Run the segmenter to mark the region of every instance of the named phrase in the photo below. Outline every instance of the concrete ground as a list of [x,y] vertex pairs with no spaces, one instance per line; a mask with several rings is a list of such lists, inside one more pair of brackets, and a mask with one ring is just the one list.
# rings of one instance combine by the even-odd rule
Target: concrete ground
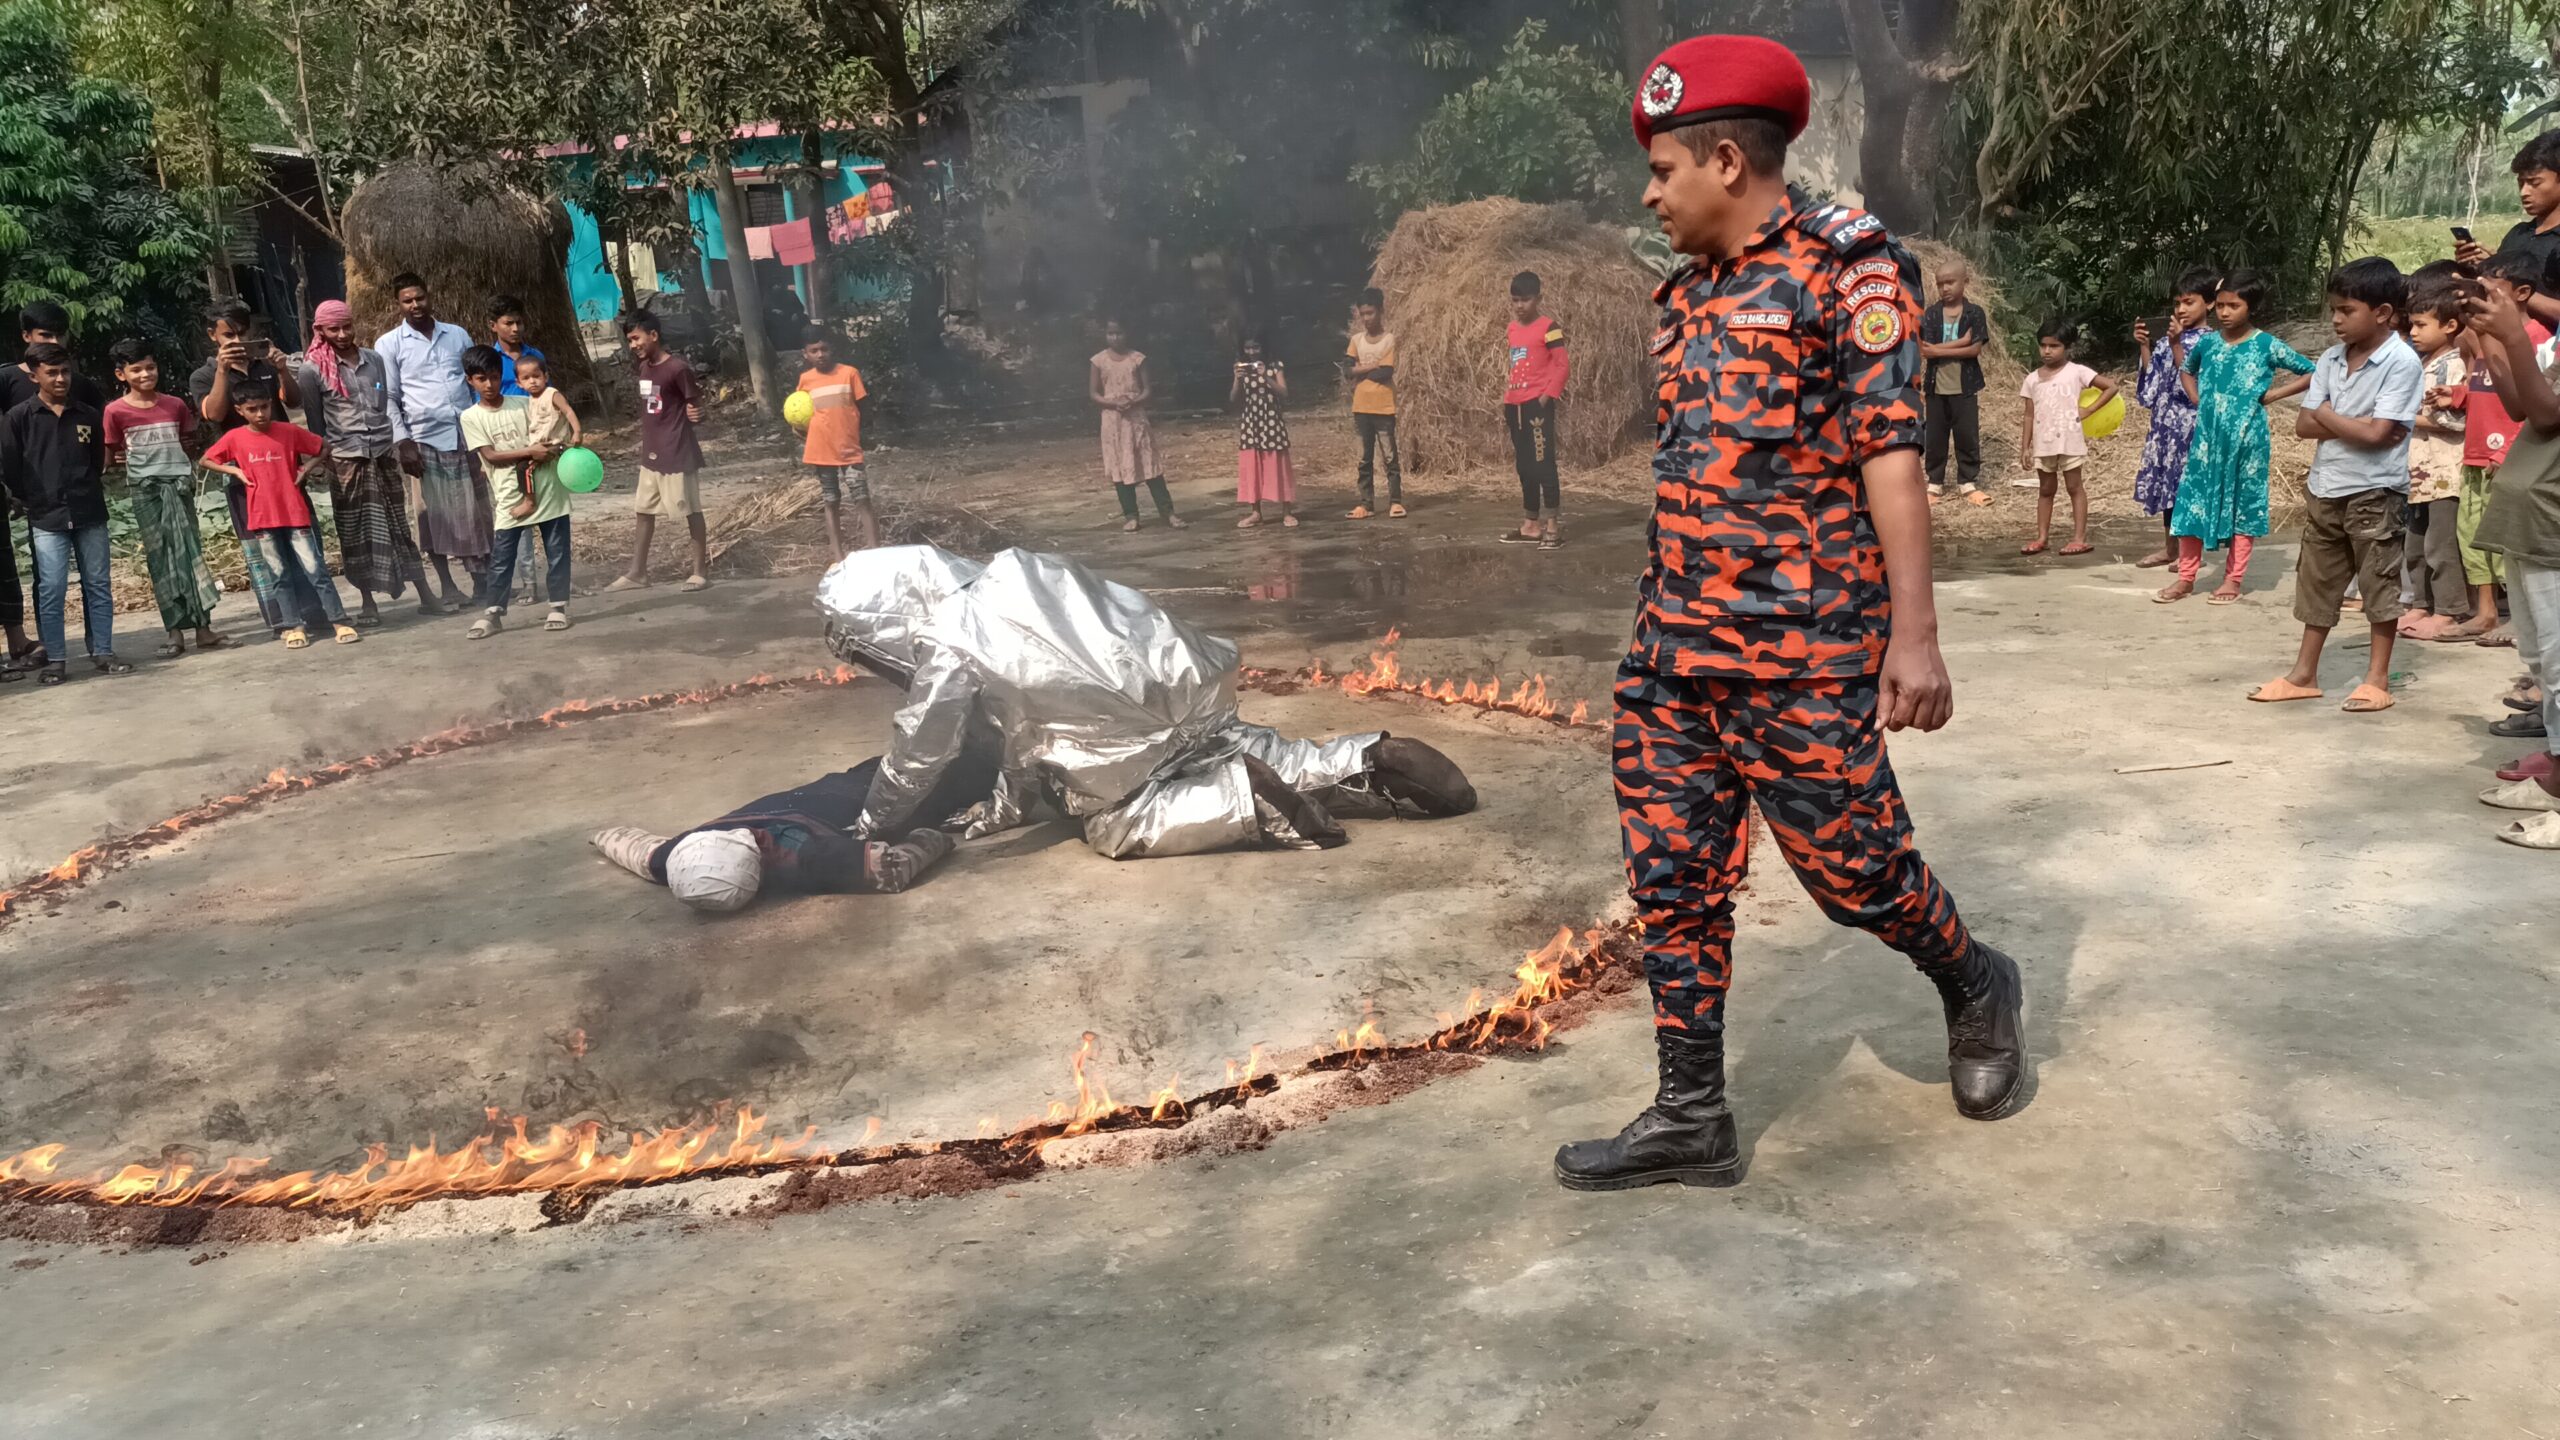
[[[1743,900],[1732,1065],[1750,1175],[1737,1190],[1567,1195],[1547,1175],[1554,1145],[1621,1124],[1651,1084],[1643,1007],[1624,1000],[1555,1043],[1223,1158],[1067,1173],[949,1200],[860,1204],[775,1221],[643,1221],[515,1234],[127,1252],[11,1243],[0,1338],[0,1432],[32,1435],[853,1436],[1665,1435],[2558,1436],[2560,1032],[2551,858],[2491,842],[2483,723],[2513,656],[2426,646],[2384,716],[2241,701],[2291,653],[2289,554],[2273,546],[2244,605],[2153,607],[2128,534],[2084,564],[1953,556],[1940,596],[1959,717],[1894,749],[1927,851],[1976,926],[2026,964],[2036,1087],[2024,1112],[1991,1126],[1952,1113],[1932,993],[1895,956],[1822,920],[1784,877],[1763,873]],[[1594,737],[1314,695],[1249,706],[1297,729],[1409,723],[1477,766],[1488,808],[1458,823],[1368,826],[1341,852],[1115,866],[1029,836],[983,848],[914,896],[797,901],[716,927],[591,864],[577,836],[612,819],[667,823],[810,766],[812,747],[866,754],[882,700],[858,687],[617,721],[413,766],[226,823],[0,932],[7,1140],[248,1148],[210,1133],[226,1099],[259,1146],[394,1137],[480,1099],[639,1122],[723,1088],[831,1123],[869,1112],[920,1130],[999,1092],[1054,1097],[1079,1031],[1105,1033],[1115,1087],[1339,1018],[1364,997],[1395,1022],[1502,976],[1542,926],[1586,920],[1616,882]],[[9,709],[6,851],[16,869],[312,750],[331,755],[509,709],[819,663],[802,580],[595,606],[579,631],[469,646],[440,634],[290,658],[270,645],[53,693]],[[1014,518],[1244,640],[1249,663],[1349,660],[1400,621],[1410,671],[1547,670],[1565,692],[1601,698],[1641,557],[1641,514],[1596,507],[1557,556],[1493,546],[1505,506],[1443,504],[1406,526],[1120,536],[1091,527],[1078,495]],[[2339,697],[2363,655],[2342,650],[2324,672]],[[594,1021],[583,1063],[555,1036]]]

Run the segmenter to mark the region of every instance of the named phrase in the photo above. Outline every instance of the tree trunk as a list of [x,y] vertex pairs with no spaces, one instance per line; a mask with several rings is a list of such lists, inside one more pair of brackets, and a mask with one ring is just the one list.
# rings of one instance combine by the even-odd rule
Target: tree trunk
[[1859,147],[1859,187],[1870,210],[1896,233],[1930,233],[1938,221],[1944,128],[1954,91],[1955,0],[1903,0],[1900,35],[1886,17],[1883,0],[1838,0],[1862,86],[1864,117]]
[[1662,48],[1666,29],[1663,11],[1663,0],[1617,0],[1617,13],[1623,62],[1627,76],[1632,80],[1639,79]]
[[833,268],[829,232],[829,206],[824,199],[825,190],[823,142],[819,133],[813,130],[802,136],[803,171],[794,183],[797,208],[809,219],[812,230],[813,257],[808,267],[807,314],[813,325],[824,326],[831,320],[834,308]]
[[778,413],[779,399],[772,346],[767,331],[754,262],[748,257],[744,208],[724,144],[713,150],[710,165],[733,298],[752,389],[758,408],[769,414]]
[[623,312],[628,313],[639,309],[638,293],[632,269],[630,249],[630,226],[627,218],[616,218],[611,224],[611,233],[606,235],[600,223],[600,236],[609,244]]

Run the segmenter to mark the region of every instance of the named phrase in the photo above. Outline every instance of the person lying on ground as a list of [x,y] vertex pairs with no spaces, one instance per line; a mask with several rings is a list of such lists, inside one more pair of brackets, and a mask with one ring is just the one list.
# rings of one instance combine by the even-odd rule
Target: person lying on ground
[[[866,806],[880,762],[876,759],[755,800],[670,838],[625,826],[599,832],[590,841],[605,859],[653,883],[662,884],[691,909],[730,914],[749,905],[761,893],[899,893],[911,887],[955,849],[956,839],[944,830],[920,826],[893,837],[859,837],[852,833]],[[974,753],[962,756],[918,811],[921,818],[945,825],[993,790],[995,765]]]

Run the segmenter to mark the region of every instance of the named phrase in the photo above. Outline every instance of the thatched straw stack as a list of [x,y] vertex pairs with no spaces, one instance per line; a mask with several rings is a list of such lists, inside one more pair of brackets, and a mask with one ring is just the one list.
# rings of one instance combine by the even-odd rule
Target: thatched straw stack
[[1568,465],[1597,466],[1642,439],[1654,392],[1655,365],[1645,346],[1659,319],[1650,297],[1657,279],[1632,256],[1622,228],[1592,224],[1573,205],[1537,206],[1496,198],[1406,213],[1380,252],[1371,280],[1387,297],[1389,326],[1398,334],[1399,433],[1409,468],[1419,471],[1512,463],[1498,408],[1508,368],[1504,342],[1510,279],[1522,269],[1540,274],[1545,308],[1567,334],[1573,364],[1563,410],[1561,456]]
[[569,294],[565,268],[571,226],[564,211],[489,181],[415,162],[389,166],[357,187],[343,210],[348,301],[356,315],[360,337],[385,334],[400,319],[388,281],[409,270],[427,279],[440,319],[459,325],[480,343],[489,340],[485,306],[494,295],[513,295],[527,305],[527,340],[552,360],[553,378],[583,410],[596,398],[595,382]]

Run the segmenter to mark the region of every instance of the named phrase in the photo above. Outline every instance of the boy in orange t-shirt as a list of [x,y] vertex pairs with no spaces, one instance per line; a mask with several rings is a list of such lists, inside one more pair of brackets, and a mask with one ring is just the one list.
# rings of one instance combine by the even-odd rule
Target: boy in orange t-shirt
[[868,395],[857,368],[836,363],[832,336],[815,330],[802,348],[804,367],[797,389],[811,396],[812,412],[804,443],[803,461],[814,468],[820,482],[824,516],[830,548],[840,556],[846,553],[840,510],[848,502],[853,506],[861,536],[860,548],[873,548],[880,543],[879,521],[868,491],[864,454],[860,442],[860,402]]

